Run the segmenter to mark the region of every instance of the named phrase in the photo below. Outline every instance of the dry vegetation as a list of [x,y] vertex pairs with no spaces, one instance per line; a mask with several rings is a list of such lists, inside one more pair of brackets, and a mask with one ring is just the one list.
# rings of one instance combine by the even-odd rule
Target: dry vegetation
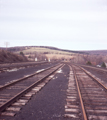
[[18,55],[14,53],[4,50],[1,50],[0,48],[0,63],[5,63],[18,62],[23,62],[28,60],[23,56],[21,55]]
[[[72,56],[74,53],[64,51],[47,48],[37,47],[28,47],[27,49],[27,47],[23,50],[21,51],[23,52],[25,56],[27,56],[29,60],[34,60],[35,58],[39,58],[37,59],[41,61],[42,60],[47,60],[51,59],[51,61],[57,60],[68,59],[72,59],[73,57]],[[19,51],[15,52],[19,54],[21,52]]]
[[[36,57],[39,61],[49,60],[50,59],[52,61],[60,60],[61,61],[68,61],[76,63],[85,64],[90,61],[92,64],[93,65],[101,64],[101,62],[107,62],[106,58],[107,58],[106,54],[104,54],[103,55],[103,50],[102,52],[100,51],[75,51],[63,50],[56,48],[52,47],[38,46],[27,46],[23,47],[14,47],[10,49],[12,50],[19,55],[21,51],[22,51],[25,56],[30,60],[34,61]],[[105,50],[104,53],[107,53],[106,52]]]
[[40,47],[31,47],[24,49],[23,52],[26,56],[29,56],[33,58],[33,61],[37,56],[38,60],[52,59],[50,60],[52,61],[57,60],[61,60],[74,62],[76,63],[85,64],[89,61],[94,65],[100,64],[100,63],[104,61],[106,62],[106,59],[102,54],[98,55],[99,54],[95,55],[90,53],[86,54],[77,53],[73,52],[70,52],[58,50],[48,48]]
[[[27,48],[24,50],[23,51],[24,54],[28,54],[38,52],[36,53],[47,54],[62,54],[65,55],[63,54],[67,55],[71,55],[75,53],[68,52],[57,50],[47,48],[37,47],[31,47],[29,48],[27,50]],[[20,52],[19,50],[18,53]]]

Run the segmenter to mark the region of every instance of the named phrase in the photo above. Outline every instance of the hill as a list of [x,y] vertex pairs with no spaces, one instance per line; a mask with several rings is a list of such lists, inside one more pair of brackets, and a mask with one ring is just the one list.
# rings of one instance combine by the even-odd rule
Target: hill
[[[91,61],[92,64],[96,65],[102,62],[102,61],[107,62],[106,57],[107,59],[107,50],[103,50],[81,51],[65,50],[53,47],[45,46],[24,46],[20,47],[11,47],[7,49],[8,51],[13,52],[18,55],[23,54],[21,55],[25,55],[28,59],[28,60],[33,61],[45,61],[49,60],[54,61],[58,60],[65,61],[69,61],[82,64],[86,64],[88,62],[86,61]],[[7,48],[3,48],[1,49],[5,49]]]
[[89,51],[81,51],[89,54],[90,54],[103,55],[107,55],[107,50],[91,50]]
[[82,54],[85,52],[79,51],[66,50],[53,47],[45,46],[24,46],[22,47],[12,47],[8,48],[8,51],[17,52],[23,51],[25,54],[29,52],[38,52],[44,54],[52,53],[57,54],[57,53],[62,54],[70,54],[68,55],[77,53]]
[[[18,53],[20,53],[20,51],[23,51],[25,54],[29,52],[36,52],[44,54],[52,53],[57,54],[64,54],[68,55],[77,54],[103,54],[101,55],[107,54],[107,50],[93,50],[85,51],[87,50],[82,51],[78,51],[68,50],[60,49],[55,47],[45,46],[23,46],[19,47],[20,46],[16,47],[10,47],[9,46],[8,51]],[[7,48],[1,48],[5,50]]]
[[84,52],[76,51],[69,50],[65,50],[53,47],[45,46],[25,46],[21,47],[12,47],[8,48],[8,51],[10,51],[14,52],[18,54],[20,54],[20,52],[24,52],[22,53],[30,60],[35,60],[33,59],[38,58],[38,60],[44,60],[48,59],[55,60],[70,59],[71,59],[75,56],[79,54],[84,54]]

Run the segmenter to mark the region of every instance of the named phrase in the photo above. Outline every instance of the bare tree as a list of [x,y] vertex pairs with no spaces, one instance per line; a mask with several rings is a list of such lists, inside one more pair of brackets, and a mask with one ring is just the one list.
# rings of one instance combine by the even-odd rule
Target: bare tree
[[96,58],[96,64],[101,64],[99,63],[103,62],[103,59],[101,55],[98,55]]
[[83,57],[85,64],[88,60],[88,54],[83,54]]

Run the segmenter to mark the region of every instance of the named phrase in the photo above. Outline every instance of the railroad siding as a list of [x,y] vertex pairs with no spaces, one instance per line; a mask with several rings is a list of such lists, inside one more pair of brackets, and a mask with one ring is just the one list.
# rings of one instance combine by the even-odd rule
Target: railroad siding
[[[34,95],[33,96],[29,102],[24,106],[22,106],[22,109],[15,115],[17,116],[11,117],[5,117],[5,120],[65,120],[64,116],[65,112],[66,97],[66,93],[68,82],[69,74],[69,68],[67,65],[63,67],[62,70],[59,70],[49,83],[44,87],[38,93]],[[66,118],[66,120],[69,120],[69,118]]]

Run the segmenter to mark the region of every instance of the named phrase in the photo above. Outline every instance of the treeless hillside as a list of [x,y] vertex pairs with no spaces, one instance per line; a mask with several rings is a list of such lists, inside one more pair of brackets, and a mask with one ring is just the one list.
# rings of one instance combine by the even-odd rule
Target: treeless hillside
[[5,63],[18,62],[23,62],[28,60],[23,56],[21,55],[18,55],[14,53],[4,50],[1,50],[0,48],[0,63]]

